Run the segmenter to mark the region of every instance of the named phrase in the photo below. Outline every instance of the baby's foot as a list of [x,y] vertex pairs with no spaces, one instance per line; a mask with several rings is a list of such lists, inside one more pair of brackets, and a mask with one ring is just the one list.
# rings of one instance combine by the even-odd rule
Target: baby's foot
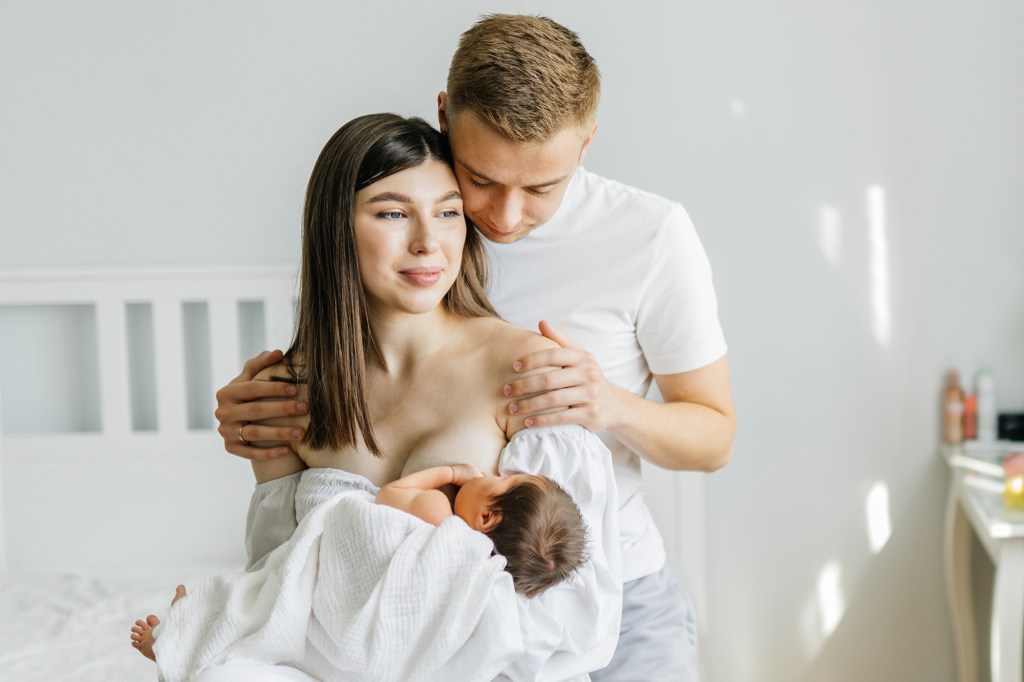
[[[156,615],[151,614],[144,620],[137,620],[131,634],[132,646],[138,650],[145,656],[150,659],[155,661],[155,655],[153,651],[154,639],[153,630],[160,622]],[[179,600],[186,596],[186,588],[182,585],[178,585],[171,603],[172,607]]]
[[154,615],[150,614],[145,620],[137,620],[131,631],[132,646],[149,659],[155,661],[155,655],[153,651],[154,638],[153,635],[153,628],[159,624],[159,619]]

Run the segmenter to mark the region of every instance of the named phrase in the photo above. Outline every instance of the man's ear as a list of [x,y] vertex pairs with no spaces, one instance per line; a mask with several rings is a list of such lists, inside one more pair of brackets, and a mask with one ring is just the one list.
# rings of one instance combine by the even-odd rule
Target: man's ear
[[485,510],[478,516],[478,527],[475,529],[485,533],[489,533],[498,527],[501,523],[504,514],[499,510]]
[[440,132],[446,133],[448,128],[448,118],[446,108],[446,93],[442,90],[438,96],[438,119]]
[[583,143],[578,164],[582,164],[588,149],[593,139],[598,127],[598,123],[596,119],[589,133],[586,137]]

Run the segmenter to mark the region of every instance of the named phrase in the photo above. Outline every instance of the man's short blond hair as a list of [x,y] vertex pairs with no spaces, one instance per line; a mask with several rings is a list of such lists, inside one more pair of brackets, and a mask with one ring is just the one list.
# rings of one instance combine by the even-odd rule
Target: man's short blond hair
[[578,126],[585,132],[595,118],[600,94],[600,74],[595,62],[582,44],[576,33],[545,17],[523,15],[491,14],[485,16],[462,35],[450,66],[447,83],[447,114],[453,119],[462,111],[470,111],[511,141],[526,143],[545,142],[567,126]]

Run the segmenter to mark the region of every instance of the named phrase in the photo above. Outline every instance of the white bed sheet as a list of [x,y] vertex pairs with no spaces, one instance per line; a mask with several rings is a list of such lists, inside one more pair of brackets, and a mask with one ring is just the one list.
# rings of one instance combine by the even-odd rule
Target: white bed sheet
[[11,570],[0,572],[0,679],[13,682],[137,682],[156,679],[156,666],[130,646],[130,628],[136,619],[151,612],[163,617],[167,613],[175,585],[224,569],[216,567],[202,570],[174,571],[132,576],[104,576],[65,572]]

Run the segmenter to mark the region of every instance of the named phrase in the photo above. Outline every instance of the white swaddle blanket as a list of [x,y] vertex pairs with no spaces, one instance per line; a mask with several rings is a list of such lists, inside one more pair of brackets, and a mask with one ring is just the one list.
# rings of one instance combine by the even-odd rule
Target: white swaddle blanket
[[[299,514],[301,521],[289,541],[272,552],[260,570],[212,577],[189,589],[189,595],[175,604],[157,633],[155,649],[159,674],[165,682],[188,680],[209,666],[237,661],[288,664],[321,680],[565,680],[600,667],[612,656],[617,638],[621,601],[616,498],[610,456],[597,437],[578,426],[520,431],[502,454],[501,473],[520,471],[550,476],[573,494],[588,524],[590,559],[572,579],[531,600],[516,594],[503,557],[491,555],[492,542],[454,516],[437,528],[401,511],[373,503],[373,485],[360,477],[332,470],[333,477],[362,484],[336,486],[330,498]],[[308,496],[297,505],[309,507]]]

